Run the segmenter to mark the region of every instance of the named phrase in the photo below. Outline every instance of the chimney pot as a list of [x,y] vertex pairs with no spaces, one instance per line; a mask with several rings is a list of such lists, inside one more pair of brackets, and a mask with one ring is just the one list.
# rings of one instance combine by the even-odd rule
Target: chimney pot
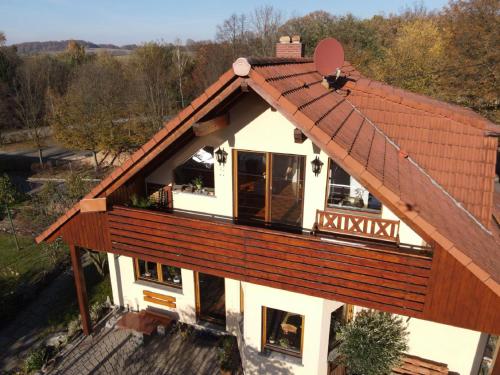
[[281,36],[279,39],[279,43],[284,43],[282,44],[290,43],[290,36]]
[[276,45],[276,57],[287,58],[301,58],[303,53],[302,43],[300,41],[300,36],[296,35],[291,38],[290,36],[284,36],[280,37],[279,41]]

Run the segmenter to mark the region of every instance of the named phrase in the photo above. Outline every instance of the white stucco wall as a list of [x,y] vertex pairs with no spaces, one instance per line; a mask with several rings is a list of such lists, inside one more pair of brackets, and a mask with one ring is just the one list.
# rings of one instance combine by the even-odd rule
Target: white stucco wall
[[447,325],[414,318],[410,318],[408,322],[409,340],[409,353],[421,357],[439,362],[446,363],[450,371],[456,372],[462,375],[477,374],[478,359],[476,355],[478,351],[478,346],[480,354],[484,349],[485,341],[481,340],[482,334],[478,332]]
[[[192,141],[182,150],[166,161],[147,178],[147,182],[169,185],[173,180],[173,169],[187,160],[197,151],[204,146],[221,147],[228,153],[227,163],[221,167],[217,162],[214,167],[215,183],[215,196],[209,196],[180,192],[173,192],[174,208],[230,217],[233,216],[233,166],[232,149],[301,155],[306,156],[305,167],[305,181],[303,227],[310,230],[315,222],[316,209],[324,209],[325,205],[328,168],[328,156],[320,150],[308,139],[303,143],[299,144],[294,142],[293,132],[295,128],[289,121],[278,112],[272,109],[262,100],[256,96],[247,95],[230,110],[230,125],[207,136],[197,138]],[[400,229],[400,242],[422,246],[423,240],[405,224],[401,222]],[[324,164],[321,172],[317,177],[312,173],[311,162],[317,155]],[[396,220],[398,218],[384,206],[381,217]],[[361,186],[353,177],[352,186]]]
[[[216,149],[220,147],[225,149],[228,154],[227,162],[223,167],[215,162],[215,196],[208,196],[179,192],[174,192],[174,208],[186,210],[199,211],[215,215],[233,216],[233,170],[232,149],[302,155],[306,156],[305,168],[304,214],[303,227],[311,229],[315,221],[316,209],[324,209],[328,160],[328,156],[315,147],[309,139],[300,144],[294,142],[294,126],[278,112],[273,110],[263,101],[255,96],[248,95],[233,107],[230,112],[230,126],[204,137],[195,138],[186,148],[164,163],[147,178],[147,182],[166,184],[173,182],[172,173],[173,169],[189,158],[198,150],[204,146],[210,145]],[[311,162],[317,155],[324,164],[321,172],[317,177],[312,173]]]
[[[244,299],[244,330],[245,356],[244,366],[245,374],[269,374],[324,375],[327,371],[327,363],[330,313],[340,307],[342,303],[304,295],[249,283],[243,283]],[[274,352],[267,357],[261,354],[262,346],[262,306],[304,315],[303,340],[303,351],[301,359]]]
[[[192,324],[196,324],[194,275],[192,270],[181,269],[182,281],[182,289],[173,288],[167,286],[141,280],[135,280],[133,260],[132,258],[124,256],[117,257],[112,254],[108,254],[108,258],[110,266],[111,281],[113,292],[113,299],[115,304],[137,311],[145,309],[150,306],[156,309],[163,310],[172,314],[178,318],[181,322]],[[144,301],[143,291],[146,290],[164,295],[171,296],[176,298],[176,309]]]
[[[244,348],[243,363],[246,374],[268,374],[325,375],[327,371],[328,339],[331,313],[342,305],[342,303],[226,278],[225,282],[226,330],[233,335],[238,331],[236,327],[240,318],[240,289],[244,292],[244,310],[243,339]],[[114,303],[135,310],[145,309],[149,306],[172,313],[181,321],[190,324],[196,324],[194,275],[193,271],[182,269],[183,288],[180,290],[148,282],[135,280],[133,261],[131,257],[108,255]],[[409,354],[447,364],[450,370],[463,375],[476,373],[486,340],[486,335],[478,332],[414,318],[402,317],[408,326],[409,336]],[[301,359],[273,352],[268,357],[262,354],[262,306],[304,315],[304,331],[303,354]],[[173,309],[143,301],[143,289],[175,297],[177,306]],[[355,315],[364,308],[355,305]]]
[[404,222],[397,217],[390,209],[383,205],[382,210],[381,217],[385,219],[392,220],[400,220],[399,231],[399,237],[401,243],[419,246],[423,246],[425,243],[421,237],[414,231]]

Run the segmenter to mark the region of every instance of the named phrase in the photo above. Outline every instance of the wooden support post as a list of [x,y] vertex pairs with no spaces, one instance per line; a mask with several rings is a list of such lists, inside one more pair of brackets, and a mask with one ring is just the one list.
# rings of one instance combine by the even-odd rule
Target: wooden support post
[[71,259],[75,282],[77,298],[82,322],[82,327],[84,335],[90,335],[92,329],[89,311],[85,279],[82,264],[82,253],[81,249],[72,244],[69,245],[70,249]]

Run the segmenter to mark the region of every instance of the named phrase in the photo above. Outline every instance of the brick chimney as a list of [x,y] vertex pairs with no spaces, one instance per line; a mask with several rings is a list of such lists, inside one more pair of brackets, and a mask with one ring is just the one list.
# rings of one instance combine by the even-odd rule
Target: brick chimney
[[300,40],[300,36],[281,36],[279,41],[276,45],[276,57],[297,58],[301,58],[303,54],[303,48],[302,44]]

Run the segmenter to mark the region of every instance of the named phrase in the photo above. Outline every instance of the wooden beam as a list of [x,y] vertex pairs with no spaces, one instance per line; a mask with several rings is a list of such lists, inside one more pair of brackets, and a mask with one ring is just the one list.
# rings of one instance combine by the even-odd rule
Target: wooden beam
[[81,317],[83,333],[89,336],[92,330],[87,297],[85,278],[84,276],[82,264],[82,250],[73,244],[69,244],[70,249],[71,259],[75,282],[77,298]]
[[89,212],[102,212],[106,211],[107,207],[106,197],[102,198],[82,199],[80,202],[80,210],[82,213]]
[[214,132],[220,129],[227,127],[229,124],[229,114],[225,112],[225,114],[218,116],[206,121],[197,123],[193,125],[194,134],[199,137],[201,136],[205,136]]

